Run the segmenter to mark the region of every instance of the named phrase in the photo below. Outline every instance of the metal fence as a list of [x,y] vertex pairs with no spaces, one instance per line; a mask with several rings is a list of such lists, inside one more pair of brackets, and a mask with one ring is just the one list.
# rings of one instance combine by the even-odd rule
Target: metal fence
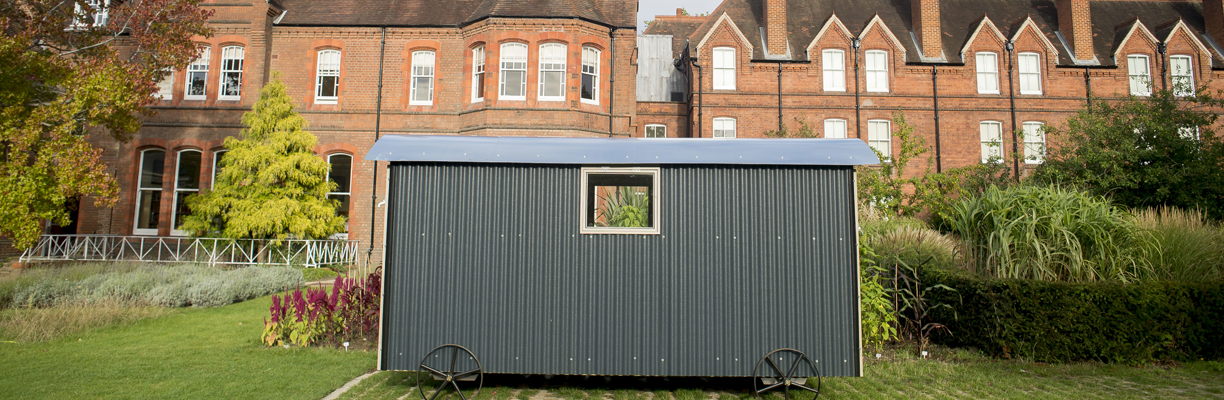
[[182,262],[215,265],[222,264],[241,265],[260,264],[283,265],[301,265],[307,267],[318,267],[337,264],[346,265],[357,265],[360,242],[353,240],[286,240],[194,238],[102,235],[42,235],[36,245],[25,251],[20,258],[20,262],[41,261],[122,261],[145,262]]

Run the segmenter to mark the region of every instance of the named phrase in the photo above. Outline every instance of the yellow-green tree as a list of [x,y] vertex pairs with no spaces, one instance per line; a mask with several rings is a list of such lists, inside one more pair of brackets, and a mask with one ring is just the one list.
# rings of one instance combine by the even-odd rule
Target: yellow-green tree
[[344,229],[345,218],[337,214],[338,202],[327,198],[327,193],[335,188],[335,183],[328,181],[329,163],[312,153],[318,138],[305,130],[307,122],[295,112],[280,75],[275,73],[272,81],[261,90],[260,98],[251,111],[244,114],[241,121],[248,127],[240,133],[240,138],[227,138],[224,145],[229,151],[223,159],[212,190],[185,199],[192,214],[186,217],[181,228],[196,236],[258,239],[325,238]]

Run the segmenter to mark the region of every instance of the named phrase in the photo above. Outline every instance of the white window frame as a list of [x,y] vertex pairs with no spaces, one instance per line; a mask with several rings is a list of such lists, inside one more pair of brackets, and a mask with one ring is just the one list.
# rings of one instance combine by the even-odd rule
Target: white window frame
[[[316,87],[314,99],[314,104],[338,104],[340,77],[340,73],[342,66],[342,59],[343,55],[341,50],[333,49],[322,49],[317,52],[316,73]],[[331,77],[335,78],[332,85],[333,92],[333,96],[323,96],[323,90],[324,78]],[[334,54],[334,63],[332,60]]]
[[[1005,158],[1003,147],[1002,123],[998,121],[983,121],[979,123],[979,128],[981,151],[981,163],[987,163],[991,157],[997,156],[996,163],[1002,163]],[[993,133],[989,131],[993,129]]]
[[[207,96],[207,85],[211,54],[211,47],[207,45],[199,46],[200,52],[199,57],[188,66],[185,76],[184,100],[205,100]],[[192,95],[192,77],[195,75],[202,75],[199,81],[201,86],[200,89],[201,94],[197,95]]]
[[[158,228],[144,229],[138,228],[141,210],[141,204],[146,192],[157,192],[159,195],[158,208],[158,226],[160,226],[160,206],[165,197],[161,195],[164,190],[164,182],[165,178],[164,169],[164,158],[167,150],[159,148],[150,148],[141,151],[140,156],[137,173],[137,183],[136,187],[137,191],[134,207],[133,222],[133,235],[158,235]],[[143,184],[145,157],[151,152],[161,152],[163,156],[162,175],[163,183],[162,187],[150,188],[142,188]]]
[[975,66],[977,75],[978,91],[979,94],[1000,94],[998,63],[998,57],[997,53],[989,52],[979,52],[975,54]]
[[[499,85],[498,100],[526,100],[527,65],[529,57],[527,44],[518,42],[510,42],[501,44],[499,55]],[[520,91],[521,95],[513,96],[506,94],[506,71],[521,71],[523,76],[520,85]],[[510,54],[512,49],[522,50],[522,56]]]
[[[233,100],[241,100],[242,72],[244,57],[244,46],[224,46],[222,50],[221,69],[218,75],[218,100],[232,101]],[[227,95],[225,94],[229,86],[226,76],[236,73],[237,77],[238,95]]]
[[1024,136],[1024,156],[1026,164],[1040,164],[1044,162],[1046,151],[1046,140],[1044,130],[1044,123],[1035,121],[1027,121],[1022,123],[1022,129]]
[[847,137],[848,125],[845,119],[830,118],[824,121],[824,138],[836,138],[843,139]]
[[[568,77],[566,71],[568,54],[568,45],[561,43],[544,43],[539,46],[537,101],[566,101]],[[560,94],[552,95],[547,95],[546,91],[548,88],[546,77],[550,75],[558,75],[561,77],[558,90]]]
[[472,87],[471,102],[479,102],[484,100],[484,87],[486,83],[484,79],[487,75],[485,73],[486,60],[485,51],[485,46],[482,45],[472,49],[473,64],[472,75]]
[[[200,167],[202,168],[203,155],[202,151],[193,149],[185,149],[177,152],[176,155],[174,177],[174,186],[171,213],[171,219],[170,224],[172,236],[187,236],[190,232],[176,229],[179,223],[177,214],[179,194],[189,192],[198,194],[201,188],[179,188],[179,175],[182,167],[181,163],[183,155],[187,153],[198,153],[200,158],[201,163]],[[197,184],[201,183],[197,177]]]
[[158,91],[154,95],[155,99],[169,101],[173,100],[173,84],[176,74],[172,67],[165,70],[167,74],[165,78],[158,82]]
[[[75,5],[73,20],[70,29],[75,29],[82,30],[97,27],[106,27],[109,17],[110,0],[85,0],[93,10],[83,10],[79,3]],[[92,17],[93,23],[86,23],[81,17]]]
[[[412,52],[412,58],[410,82],[410,90],[409,105],[433,105],[435,70],[436,72],[436,53],[431,50],[420,50]],[[428,81],[428,87],[422,88],[422,78]],[[424,99],[417,98],[424,94]]]
[[845,52],[840,49],[827,49],[822,51],[821,63],[823,74],[823,90],[827,92],[846,92],[846,86]]
[[1025,95],[1042,95],[1041,69],[1041,58],[1039,53],[1025,52],[1017,54],[1017,66],[1020,90],[1020,94]]
[[213,152],[212,164],[211,177],[209,184],[210,189],[215,189],[215,184],[217,180],[217,175],[220,169],[220,160],[225,153],[229,152],[229,150],[217,150]]
[[729,47],[717,47],[712,50],[713,86],[713,90],[736,90],[736,65],[737,67],[736,49]]
[[728,139],[737,137],[736,118],[724,117],[713,118],[713,138],[717,138]]
[[[352,196],[351,192],[353,185],[353,170],[355,158],[353,155],[345,153],[332,153],[327,156],[327,160],[329,168],[334,164],[332,160],[335,156],[349,157],[349,169],[348,180],[349,191],[345,192],[331,192],[327,193],[328,198],[334,195],[341,195],[348,196],[348,204],[350,208],[345,212],[349,214],[346,219],[344,232],[339,232],[333,235],[329,238],[334,239],[347,240],[350,232],[350,226],[349,221],[351,217]],[[330,182],[330,172],[328,178]]]
[[[604,167],[582,167],[581,171],[580,192],[580,234],[660,234],[660,227],[662,219],[660,215],[662,196],[660,190],[660,181],[661,177],[660,168],[654,167],[620,167],[616,168]],[[617,227],[599,227],[589,226],[588,204],[589,200],[587,190],[589,175],[652,175],[650,197],[651,219],[651,226],[643,228]]]
[[891,162],[891,121],[880,119],[878,120],[867,120],[868,130],[868,143],[870,147],[882,154],[884,158],[881,162]]
[[1152,93],[1152,86],[1150,57],[1142,54],[1132,54],[1127,56],[1128,80],[1130,94],[1136,96],[1150,96]]
[[888,52],[881,50],[867,50],[864,55],[866,76],[866,92],[889,92],[888,59]]
[[[1196,91],[1194,79],[1193,58],[1187,55],[1172,55],[1169,62],[1171,79],[1170,83],[1173,88],[1175,96],[1185,97],[1194,95]],[[1183,72],[1179,62],[1184,62],[1185,66]],[[1179,86],[1183,81],[1185,86]]]
[[[644,137],[647,138],[667,138],[667,126],[660,124],[648,124],[645,126]],[[656,136],[651,136],[651,131],[653,127],[656,132]],[[662,132],[662,136],[657,136],[658,132],[661,128]]]
[[1201,132],[1198,126],[1192,127],[1179,127],[1178,132],[1179,136],[1183,138],[1196,140],[1196,141],[1200,140],[1201,136]]
[[592,86],[592,99],[588,99],[584,96],[580,86],[580,100],[582,103],[598,105],[600,96],[600,81],[601,51],[593,47],[587,46],[582,47],[582,67],[581,76],[584,81],[580,81],[580,85],[586,85],[584,82],[587,76],[591,76]]

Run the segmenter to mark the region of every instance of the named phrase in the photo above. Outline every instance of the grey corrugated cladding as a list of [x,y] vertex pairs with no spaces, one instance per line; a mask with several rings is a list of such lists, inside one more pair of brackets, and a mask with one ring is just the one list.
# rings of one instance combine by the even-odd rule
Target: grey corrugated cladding
[[846,166],[660,165],[660,231],[658,235],[586,235],[579,233],[580,164],[547,164],[395,162],[391,165],[380,369],[416,370],[422,357],[435,346],[451,343],[468,347],[491,373],[672,376],[750,376],[755,363],[770,350],[794,347],[810,356],[825,376],[859,376],[860,366],[858,280],[853,168]]
[[405,135],[388,135],[379,139],[366,156],[367,160],[392,161],[570,164],[607,164],[611,165],[634,164],[822,165],[870,165],[879,163],[879,159],[863,141],[858,139],[690,139],[527,137],[484,137]]

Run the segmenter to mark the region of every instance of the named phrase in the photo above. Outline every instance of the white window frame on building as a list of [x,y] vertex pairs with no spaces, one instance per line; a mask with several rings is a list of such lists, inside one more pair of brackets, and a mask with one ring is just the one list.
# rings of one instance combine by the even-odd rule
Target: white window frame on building
[[1041,72],[1041,60],[1039,53],[1025,52],[1017,54],[1017,66],[1020,90],[1020,94],[1025,95],[1042,95]]
[[1196,127],[1179,127],[1178,132],[1179,136],[1183,138],[1196,140],[1200,140],[1201,135],[1199,127],[1195,126]]
[[1171,78],[1170,83],[1173,89],[1175,96],[1193,96],[1196,91],[1194,80],[1194,73],[1192,57],[1185,55],[1175,55],[1170,56],[1169,67]]
[[221,171],[221,162],[224,157],[229,150],[223,150],[217,150],[213,152],[212,167],[211,174],[212,176],[209,182],[210,187],[215,189],[217,180],[218,173]]
[[823,74],[823,91],[846,92],[845,65],[845,51],[838,49],[827,49],[822,51],[822,56],[821,63]]
[[[133,220],[133,235],[157,235],[160,221],[160,208],[162,199],[164,172],[164,161],[166,150],[159,148],[150,148],[141,151],[138,175],[137,190]],[[150,203],[148,218],[145,220],[151,223],[152,228],[141,228],[142,205],[145,201]],[[160,162],[150,158],[151,153],[160,153]],[[151,226],[147,222],[144,226]]]
[[[317,52],[316,75],[316,87],[314,99],[314,104],[338,104],[340,74],[342,59],[342,51],[335,49],[324,49]],[[330,89],[330,95],[324,91]]]
[[729,47],[717,47],[712,50],[713,85],[713,89],[718,90],[736,90],[736,49]]
[[[193,149],[179,150],[176,155],[176,159],[174,195],[172,206],[171,236],[186,236],[189,232],[178,229],[182,222],[180,218],[180,207],[185,207],[182,200],[187,196],[199,193],[200,189],[200,179],[202,163],[202,151]],[[183,164],[184,157],[192,153],[196,159],[195,171],[189,170],[184,171]],[[194,187],[191,187],[193,182],[191,180],[194,176]],[[190,215],[188,213],[183,213],[182,216]]]
[[567,62],[567,45],[560,43],[544,43],[539,46],[538,83],[537,101],[565,101],[567,84],[566,70]]
[[420,50],[412,52],[412,58],[409,105],[433,105],[434,80],[436,60],[436,53],[431,50]]
[[996,53],[990,52],[979,52],[975,54],[978,89],[978,94],[1000,94],[1000,89],[998,74],[998,58]]
[[868,145],[884,156],[881,162],[889,162],[891,159],[891,121],[887,120],[867,120],[868,130]]
[[207,45],[199,46],[200,50],[199,57],[194,61],[188,65],[185,79],[184,100],[205,100],[207,96],[207,85],[211,52],[211,47]]
[[1024,156],[1026,164],[1040,164],[1044,162],[1045,152],[1046,148],[1044,126],[1043,122],[1031,121],[1027,121],[1022,123],[1022,127],[1024,146]]
[[1127,55],[1128,79],[1130,94],[1136,96],[1150,96],[1152,93],[1152,83],[1150,65],[1150,59],[1147,55],[1137,54]]
[[[351,209],[351,198],[353,162],[354,158],[352,155],[345,153],[335,153],[328,155],[327,160],[331,168],[328,175],[328,180],[337,183],[336,191],[329,192],[327,196],[330,199],[335,199],[341,202],[341,209],[337,209],[337,213],[346,217],[345,228],[344,232],[333,235],[332,239],[348,239],[350,229],[349,220]],[[342,176],[336,174],[337,170],[334,166],[337,158],[348,158],[348,171],[346,175]],[[344,182],[339,181],[344,178]]]
[[847,138],[847,120],[843,119],[832,118],[824,120],[824,138]]
[[998,121],[982,121],[979,125],[981,149],[981,163],[987,163],[993,158],[997,164],[1004,161],[1002,133],[1002,123]]
[[[83,10],[79,3],[75,4],[74,16],[71,29],[86,29],[94,27],[103,27],[107,24],[109,17],[110,0],[85,0],[91,10]],[[88,22],[85,18],[89,18]]]
[[167,76],[158,82],[158,90],[155,94],[155,97],[159,100],[163,100],[168,101],[173,100],[173,84],[176,74],[172,67],[165,70]]
[[[501,44],[499,55],[499,85],[498,100],[526,100],[526,87],[528,52],[528,45],[518,42],[510,42]],[[511,73],[519,75],[518,95],[510,95],[507,91],[507,78]]]
[[736,138],[736,119],[727,117],[719,117],[713,119],[713,138]]
[[595,48],[585,45],[582,49],[582,56],[581,87],[580,98],[581,102],[589,104],[599,104],[599,90],[600,86],[599,73],[601,62],[601,51]]
[[864,55],[865,63],[866,92],[889,92],[888,65],[888,52],[881,50],[867,50]]
[[244,47],[240,46],[226,46],[222,48],[221,70],[219,76],[219,83],[218,100],[241,100],[242,71],[244,55]]
[[482,45],[472,49],[473,61],[472,90],[472,102],[484,101],[485,77],[485,65],[486,61],[485,52],[485,46]]
[[647,124],[645,127],[644,138],[667,138],[667,126],[660,124]]

